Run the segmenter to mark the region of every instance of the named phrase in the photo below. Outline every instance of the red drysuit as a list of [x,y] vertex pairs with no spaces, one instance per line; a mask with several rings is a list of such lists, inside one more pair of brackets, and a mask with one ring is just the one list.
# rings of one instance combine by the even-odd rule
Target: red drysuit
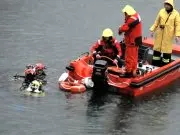
[[135,13],[135,14],[131,16],[127,16],[125,19],[125,23],[119,28],[119,34],[122,34],[120,33],[125,32],[124,34],[124,38],[126,46],[125,57],[125,62],[126,72],[135,72],[137,68],[138,60],[138,45],[139,47],[142,43],[142,26],[141,19],[138,13]]

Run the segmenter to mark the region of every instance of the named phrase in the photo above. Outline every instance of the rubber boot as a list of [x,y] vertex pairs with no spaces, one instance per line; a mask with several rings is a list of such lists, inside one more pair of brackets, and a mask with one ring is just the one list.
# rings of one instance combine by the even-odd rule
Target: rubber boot
[[171,54],[167,53],[163,53],[163,57],[161,61],[161,66],[162,66],[169,64],[171,61]]
[[154,66],[156,66],[160,67],[161,65],[161,52],[155,51],[155,49],[153,53],[152,64]]

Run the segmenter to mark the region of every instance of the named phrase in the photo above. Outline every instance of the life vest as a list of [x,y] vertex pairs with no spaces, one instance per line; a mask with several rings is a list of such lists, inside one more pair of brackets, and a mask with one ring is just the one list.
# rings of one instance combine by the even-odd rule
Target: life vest
[[130,17],[126,19],[126,22],[128,22],[128,19],[133,19],[134,21],[132,23],[128,24],[129,28],[130,29],[126,32],[125,33],[125,40],[126,44],[131,45],[135,45],[137,46],[142,45],[142,24],[140,15],[137,13],[135,14]]
[[118,53],[118,49],[117,51],[116,44],[119,42],[117,40],[113,38],[111,42],[111,44],[108,44],[106,43],[102,40],[98,40],[98,49],[97,47],[96,52],[101,52],[101,55],[106,56],[113,59],[116,58],[116,57]]

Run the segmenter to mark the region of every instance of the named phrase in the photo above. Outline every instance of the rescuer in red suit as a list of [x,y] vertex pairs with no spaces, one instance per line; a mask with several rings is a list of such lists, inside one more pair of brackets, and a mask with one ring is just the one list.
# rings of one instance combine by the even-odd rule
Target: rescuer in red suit
[[126,77],[132,77],[136,76],[136,72],[138,63],[138,49],[142,44],[142,25],[140,16],[134,9],[134,8],[129,5],[126,5],[123,9],[122,11],[125,15],[125,22],[123,25],[119,27],[119,34],[120,36],[123,32],[124,34],[124,39],[126,47],[125,54],[125,69],[126,71],[124,75]]

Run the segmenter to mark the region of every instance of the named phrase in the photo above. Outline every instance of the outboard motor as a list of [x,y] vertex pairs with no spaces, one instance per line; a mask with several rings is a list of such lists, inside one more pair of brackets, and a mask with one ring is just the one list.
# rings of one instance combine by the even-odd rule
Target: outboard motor
[[93,83],[94,81],[94,88],[99,88],[97,89],[102,88],[108,87],[107,86],[107,76],[106,72],[108,65],[107,61],[103,60],[96,60],[96,62],[94,64],[92,78]]

